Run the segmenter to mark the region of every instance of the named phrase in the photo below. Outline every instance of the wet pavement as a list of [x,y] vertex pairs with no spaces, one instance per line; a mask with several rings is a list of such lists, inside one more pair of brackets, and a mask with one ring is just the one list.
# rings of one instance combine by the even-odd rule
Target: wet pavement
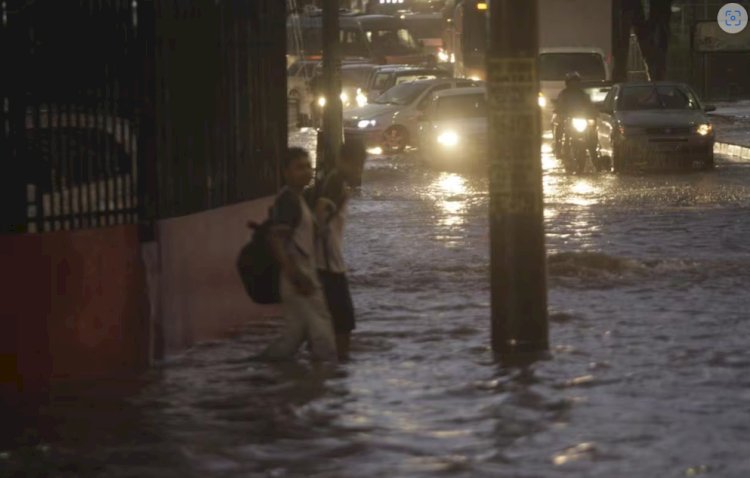
[[489,253],[487,180],[480,175],[431,171],[410,155],[370,159],[361,192],[352,200],[346,251],[358,320],[352,362],[334,367],[312,367],[305,359],[281,366],[247,362],[279,329],[275,321],[250,324],[232,339],[201,344],[136,380],[115,383],[69,384],[54,391],[53,404],[45,411],[44,444],[0,454],[0,475],[68,477],[496,477],[665,477],[708,476],[735,478],[750,477],[750,351],[748,347],[750,298],[750,165],[720,161],[716,171],[672,174],[566,176],[555,158],[544,156],[552,357],[525,369],[507,369],[493,361],[489,345]]

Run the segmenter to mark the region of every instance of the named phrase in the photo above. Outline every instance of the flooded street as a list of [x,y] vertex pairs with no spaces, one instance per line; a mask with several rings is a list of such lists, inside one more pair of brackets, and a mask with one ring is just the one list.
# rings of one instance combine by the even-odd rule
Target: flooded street
[[277,332],[278,321],[253,322],[232,339],[201,344],[131,383],[70,384],[57,388],[44,422],[57,432],[38,447],[0,454],[0,476],[85,477],[433,477],[701,477],[744,478],[750,475],[750,294],[750,165],[720,161],[715,171],[675,174],[566,176],[554,157],[543,157],[548,252],[551,358],[526,369],[506,369],[493,361],[490,348],[488,195],[485,177],[430,170],[408,155],[373,158],[367,165],[362,190],[352,200],[346,250],[358,322],[353,341],[352,362],[332,368],[312,368],[304,357],[296,364],[272,365],[247,362]]

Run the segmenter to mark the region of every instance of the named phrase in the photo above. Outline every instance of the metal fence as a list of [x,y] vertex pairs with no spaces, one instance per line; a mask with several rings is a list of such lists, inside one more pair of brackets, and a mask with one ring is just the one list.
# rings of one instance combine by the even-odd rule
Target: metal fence
[[139,158],[138,151],[140,103],[143,87],[140,64],[144,43],[137,26],[138,3],[127,0],[104,2],[94,0],[36,1],[7,0],[2,3],[2,25],[3,61],[1,150],[6,177],[8,209],[3,222],[6,230],[35,232],[92,227],[135,222],[139,211]]
[[159,212],[162,217],[176,216],[274,193],[279,183],[278,160],[286,147],[287,135],[285,2],[278,0],[216,2],[216,0],[183,2],[158,2],[156,11],[157,119],[159,135],[157,145],[159,176]]
[[0,184],[3,204],[2,225],[5,232],[37,232],[141,222],[192,213],[269,194],[278,189],[278,161],[286,146],[287,125],[285,43],[285,2],[274,0],[239,1],[235,0],[4,0],[0,2],[0,60],[4,65],[0,80],[0,157],[4,161]]

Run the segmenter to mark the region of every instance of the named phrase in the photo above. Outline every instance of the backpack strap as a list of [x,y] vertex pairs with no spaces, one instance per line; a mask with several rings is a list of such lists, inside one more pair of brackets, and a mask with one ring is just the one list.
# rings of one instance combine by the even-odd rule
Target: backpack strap
[[[294,211],[291,217],[291,224],[287,224],[290,226],[292,235],[301,222],[303,213],[301,208],[304,207],[300,203],[301,198],[299,198],[294,195]],[[272,223],[279,223],[279,213],[277,205],[279,202],[283,200],[284,195],[293,195],[293,193],[285,186],[277,196],[276,200],[273,205],[269,208],[269,218]],[[309,255],[296,243],[292,236],[291,241],[297,251],[305,258],[309,258]]]

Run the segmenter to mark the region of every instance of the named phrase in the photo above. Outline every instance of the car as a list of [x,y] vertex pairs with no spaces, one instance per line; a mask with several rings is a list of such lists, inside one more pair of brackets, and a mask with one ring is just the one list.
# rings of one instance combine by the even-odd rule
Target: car
[[368,101],[374,100],[387,90],[398,84],[410,81],[452,77],[450,72],[438,68],[428,67],[422,67],[410,65],[388,65],[379,67],[373,70],[366,86],[365,91]]
[[76,209],[81,213],[97,213],[124,208],[123,204],[132,204],[137,192],[135,188],[138,178],[137,136],[130,118],[108,114],[101,111],[93,104],[69,104],[65,103],[28,107],[26,111],[24,143],[24,166],[29,184],[34,186],[39,207],[49,215],[59,215],[58,205],[63,211]]
[[[342,89],[341,94],[342,108],[346,109],[367,104],[367,99],[364,92],[369,78],[371,74],[379,65],[346,60],[342,63],[340,72],[341,84]],[[325,106],[326,100],[320,91],[316,91],[316,107],[320,109]],[[316,67],[313,85],[321,80],[323,74],[322,65]]]
[[480,83],[473,80],[449,78],[438,78],[427,80],[419,80],[399,84],[388,90],[368,105],[350,110],[344,116],[344,130],[347,138],[359,138],[369,148],[380,147],[386,152],[393,153],[403,151],[408,145],[416,145],[418,118],[428,105],[432,95],[438,91],[458,87],[476,86]]
[[420,156],[425,162],[447,169],[459,169],[486,164],[488,121],[486,87],[465,87],[439,91],[434,96],[419,119],[418,138]]
[[640,83],[616,83],[601,105],[597,125],[598,146],[601,155],[611,158],[613,171],[618,172],[638,167],[653,168],[664,168],[692,166],[696,163],[707,169],[714,167],[713,149],[715,140],[712,123],[706,113],[715,110],[715,106],[703,104],[693,89],[686,84],[675,82],[644,82]]

